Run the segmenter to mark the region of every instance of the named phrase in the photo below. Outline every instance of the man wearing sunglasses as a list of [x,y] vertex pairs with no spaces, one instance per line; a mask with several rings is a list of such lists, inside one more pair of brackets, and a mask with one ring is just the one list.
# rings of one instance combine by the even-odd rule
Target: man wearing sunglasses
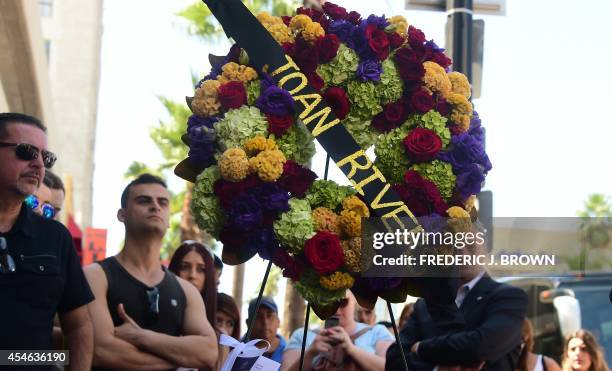
[[160,264],[160,252],[163,238],[169,226],[169,214],[170,196],[165,184],[160,178],[145,173],[133,181],[125,188],[121,198],[121,207],[116,217],[125,225],[125,240],[123,249],[119,254],[84,268],[97,300],[89,305],[95,328],[94,371],[117,369],[163,370],[184,367],[207,369],[213,367],[217,359],[217,338],[207,318],[202,297],[194,285],[178,277]]
[[[71,370],[88,370],[91,364],[93,345],[93,329],[86,304],[93,300],[93,296],[82,271],[68,230],[58,222],[40,217],[24,204],[25,197],[36,193],[42,182],[45,169],[54,165],[55,155],[47,150],[46,128],[36,118],[16,113],[0,113],[0,204],[0,237],[4,245],[0,252],[0,316],[2,322],[0,334],[0,350],[52,350],[52,330],[54,313],[59,313],[62,328],[68,342]],[[52,368],[29,366],[21,369],[43,370]]]

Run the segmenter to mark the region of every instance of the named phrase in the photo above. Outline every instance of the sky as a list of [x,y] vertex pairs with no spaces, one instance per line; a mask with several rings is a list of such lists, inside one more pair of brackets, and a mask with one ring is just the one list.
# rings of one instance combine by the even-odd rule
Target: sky
[[[608,159],[612,142],[612,116],[608,114],[612,76],[604,65],[612,58],[605,29],[612,11],[612,2],[600,0],[585,0],[579,3],[562,0],[507,0],[504,16],[474,16],[485,20],[485,33],[482,96],[473,102],[487,131],[487,150],[494,167],[487,177],[486,188],[494,193],[494,217],[541,216],[574,216],[589,194],[597,192],[612,195],[612,167]],[[210,68],[207,54],[225,55],[230,45],[223,37],[213,43],[205,43],[187,34],[185,23],[175,14],[191,2],[186,0],[104,0],[102,56],[95,157],[93,227],[109,229],[107,255],[116,254],[123,239],[123,227],[116,218],[121,192],[127,183],[122,176],[132,161],[156,164],[163,158],[148,135],[149,129],[167,116],[157,97],[162,95],[178,101],[193,93],[190,71],[206,74]],[[362,14],[404,15],[410,24],[423,30],[426,36],[443,46],[446,17],[444,12],[405,11],[403,0],[368,1],[364,0],[336,0],[338,4]],[[319,147],[313,163],[314,170],[322,177],[325,155]],[[246,278],[264,269],[264,264],[254,258],[247,266]],[[231,292],[231,268],[225,270],[220,291]],[[246,280],[244,293],[248,298],[256,293],[258,282]],[[337,169],[331,169],[330,178],[342,183],[347,182]],[[180,180],[171,174],[168,179],[171,187],[180,187]]]

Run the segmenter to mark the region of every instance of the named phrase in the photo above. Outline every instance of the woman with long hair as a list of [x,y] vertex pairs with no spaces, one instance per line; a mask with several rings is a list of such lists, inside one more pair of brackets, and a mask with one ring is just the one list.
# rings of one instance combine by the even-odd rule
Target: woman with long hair
[[609,367],[606,362],[603,354],[603,350],[591,332],[581,329],[568,336],[564,346],[564,351],[562,364],[563,366],[563,371],[610,371]]
[[521,344],[522,348],[521,354],[519,358],[516,370],[519,371],[561,371],[560,366],[551,358],[538,354],[533,354],[534,342],[534,334],[533,327],[528,319],[524,319],[522,329],[522,340]]
[[201,243],[194,241],[184,241],[175,251],[170,261],[169,268],[174,274],[192,283],[200,292],[203,298],[206,309],[206,315],[209,322],[214,328],[216,323],[216,304],[217,300],[216,273],[212,253]]
[[238,340],[240,339],[240,312],[233,298],[225,293],[218,293],[217,299],[216,328],[222,333],[232,337]]

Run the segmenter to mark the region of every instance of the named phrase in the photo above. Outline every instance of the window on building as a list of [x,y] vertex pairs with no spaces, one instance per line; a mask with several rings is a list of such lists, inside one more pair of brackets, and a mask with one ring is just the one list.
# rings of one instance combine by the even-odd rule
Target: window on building
[[44,42],[44,48],[47,61],[48,64],[50,59],[50,54],[51,42],[49,39],[45,39]]
[[52,16],[53,4],[53,0],[39,0],[38,3],[39,3],[40,15],[43,17],[50,17]]

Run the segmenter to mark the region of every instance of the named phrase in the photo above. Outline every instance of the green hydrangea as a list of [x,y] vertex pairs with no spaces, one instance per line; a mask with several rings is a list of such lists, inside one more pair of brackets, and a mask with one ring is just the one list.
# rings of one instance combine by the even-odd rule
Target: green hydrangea
[[237,109],[233,109],[226,112],[223,119],[214,124],[216,134],[222,151],[224,151],[229,148],[238,147],[242,146],[247,139],[260,135],[266,137],[268,134],[268,122],[257,107],[243,106]]
[[435,132],[439,136],[441,140],[443,145],[443,150],[450,143],[451,137],[451,132],[446,126],[448,119],[442,116],[435,110],[431,110],[423,115],[415,115],[411,118],[411,122],[419,126],[426,128]]
[[247,104],[251,106],[254,105],[255,102],[260,95],[260,91],[261,87],[260,80],[252,80],[247,83],[246,86]]
[[320,75],[327,86],[338,86],[343,84],[352,77],[354,76],[357,70],[359,62],[359,57],[354,51],[343,44],[340,44],[337,54],[330,62],[319,65],[316,72]]
[[404,87],[403,81],[401,78],[397,67],[392,59],[388,57],[382,64],[383,73],[381,75],[381,80],[378,86],[379,94],[382,105],[384,105],[399,100],[402,95]]
[[376,138],[379,133],[374,129],[373,129],[369,120],[364,120],[350,116],[342,121],[342,123],[358,144],[361,148],[366,149],[370,147],[375,142]]
[[436,184],[444,200],[447,201],[451,198],[456,181],[456,177],[453,173],[451,164],[449,163],[438,160],[433,160],[432,162],[426,163],[420,163],[412,165],[409,169],[417,171],[420,175]]
[[307,192],[305,198],[313,209],[319,207],[326,207],[331,210],[335,210],[341,204],[343,199],[356,193],[356,192],[351,186],[341,186],[330,180],[316,180],[311,186]]
[[379,99],[376,85],[370,81],[364,82],[353,80],[348,83],[347,92],[351,104],[350,111],[350,115],[356,118],[366,119],[369,120],[383,110],[383,108],[379,103]]
[[279,241],[290,253],[299,254],[302,250],[306,241],[315,234],[315,224],[312,215],[312,210],[307,201],[302,199],[293,198],[289,200],[290,210],[282,214],[279,220],[275,221],[273,227]]
[[387,181],[393,184],[398,183],[402,183],[404,175],[409,165],[409,160],[406,153],[403,141],[410,130],[410,125],[406,123],[401,126],[379,136],[376,141],[374,150],[376,157],[375,165],[381,170]]
[[298,120],[280,139],[276,139],[276,143],[287,159],[290,159],[304,166],[308,164],[308,163],[315,154],[316,150],[314,142],[314,138],[304,125]]
[[295,282],[295,288],[305,300],[311,303],[315,303],[323,306],[332,304],[344,298],[346,294],[346,289],[336,290],[329,290],[322,287],[319,282],[319,276],[314,270],[308,270],[303,273],[299,281]]
[[197,178],[193,190],[192,196],[191,209],[197,224],[200,228],[207,231],[213,238],[217,239],[225,221],[225,214],[222,209],[219,200],[214,194],[213,186],[215,181],[221,178],[217,166],[213,165],[201,172]]

